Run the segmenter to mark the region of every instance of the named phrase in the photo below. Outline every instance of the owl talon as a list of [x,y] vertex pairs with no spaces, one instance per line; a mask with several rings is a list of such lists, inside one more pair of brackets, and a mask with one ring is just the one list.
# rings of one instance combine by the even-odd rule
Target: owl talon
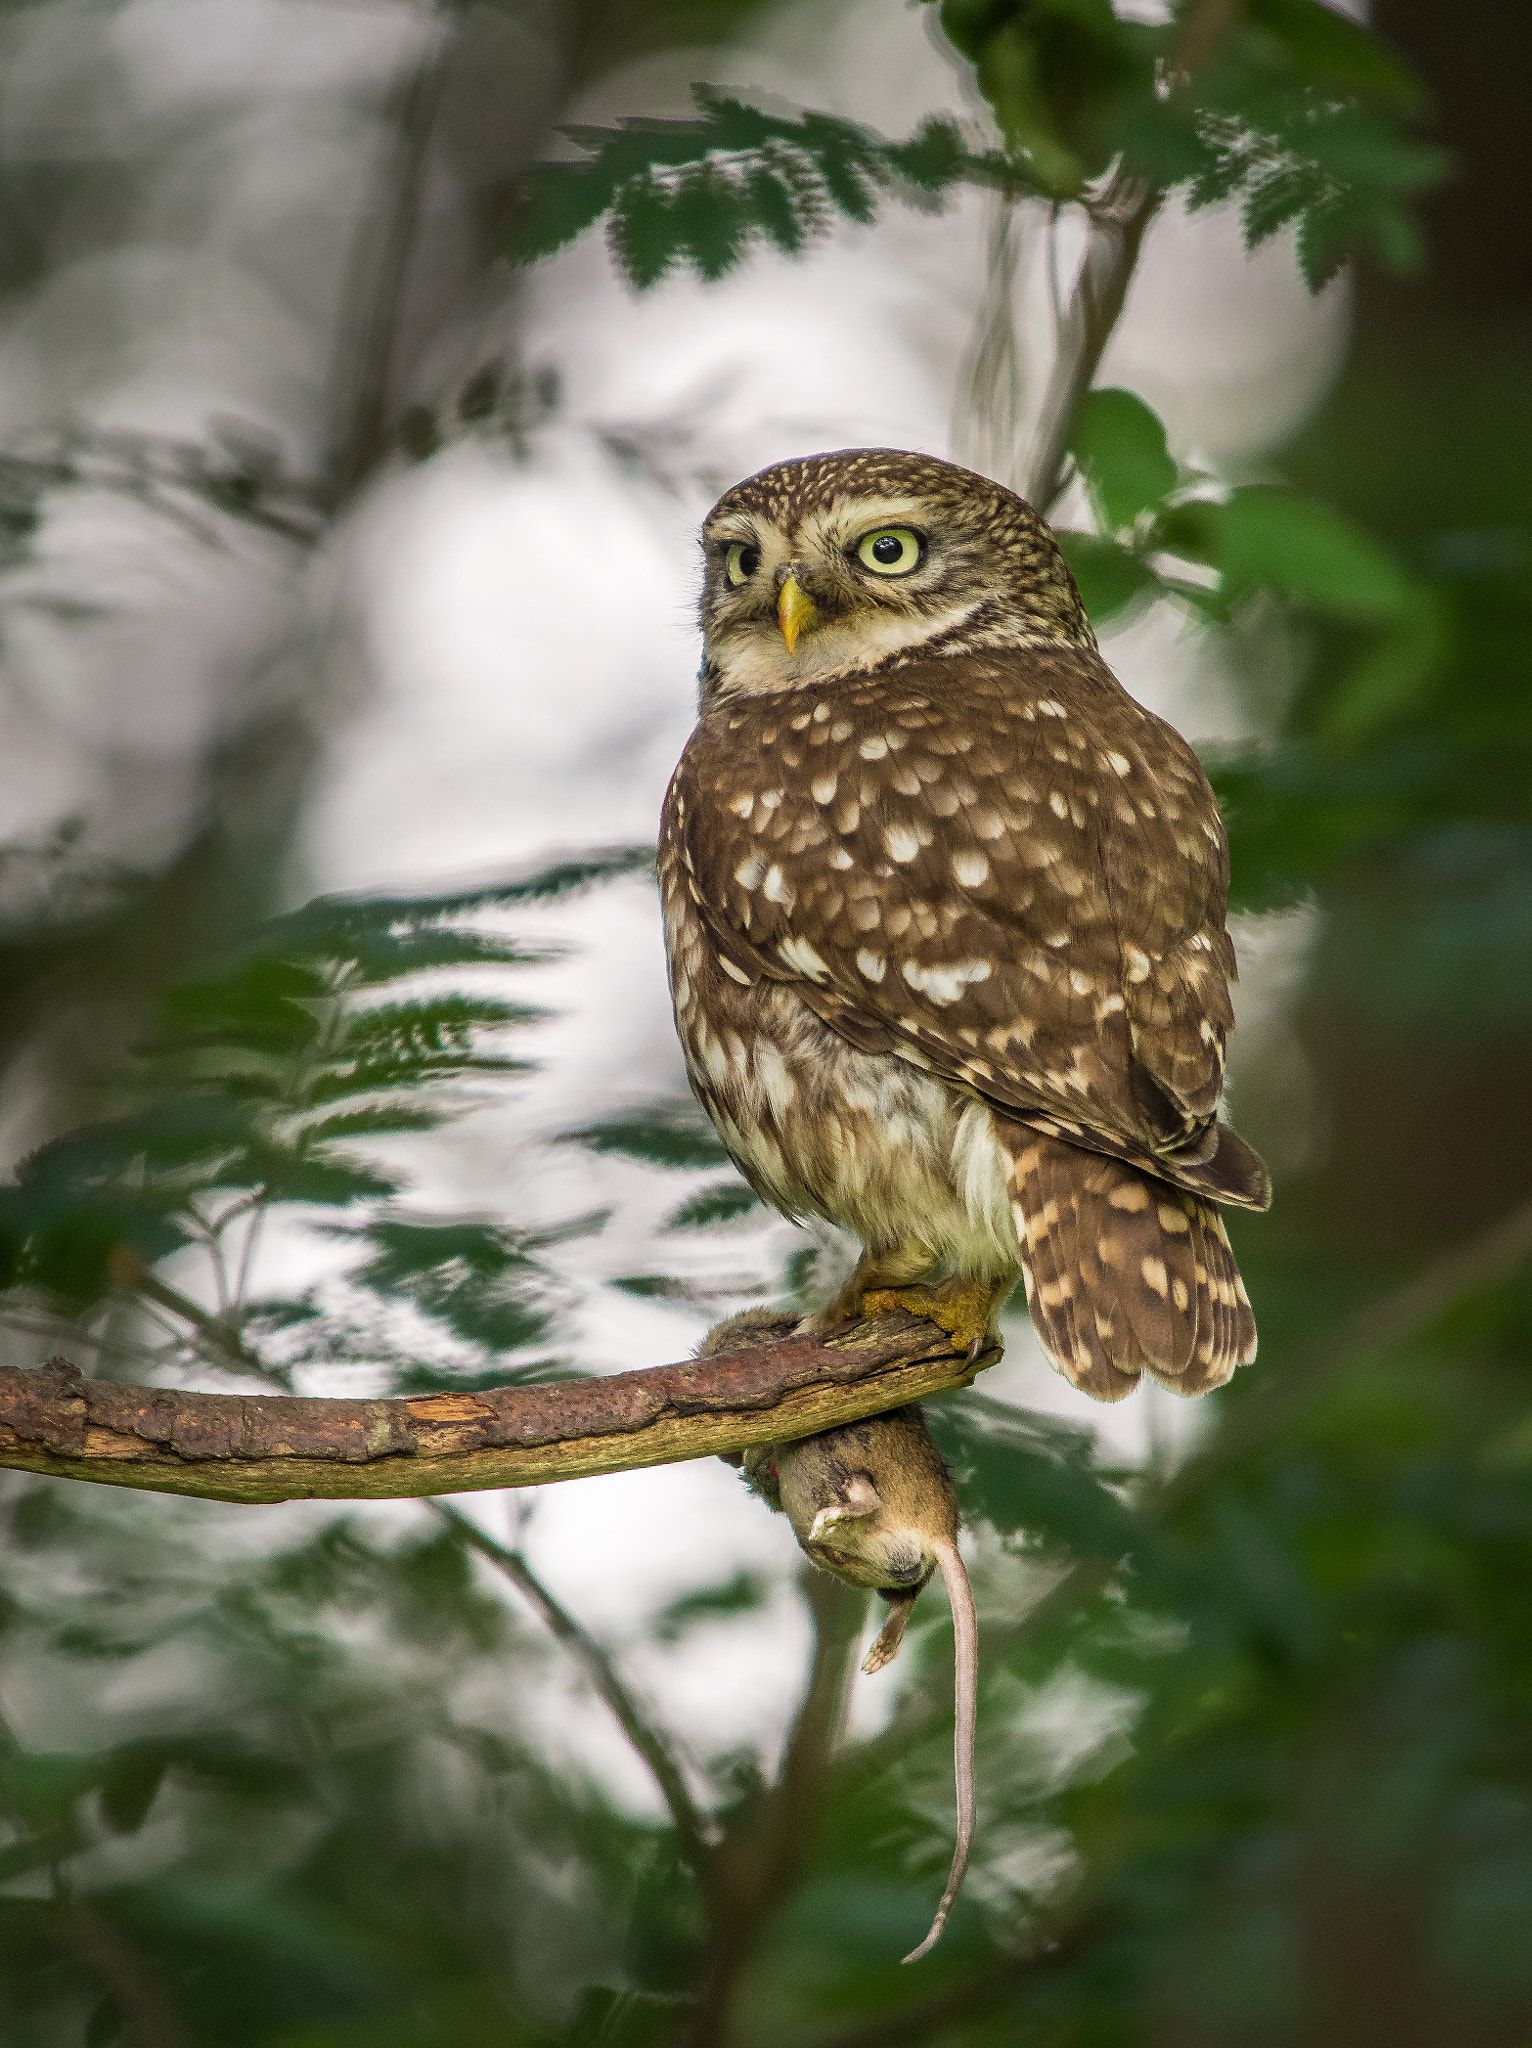
[[934,1285],[868,1290],[862,1301],[862,1314],[869,1317],[898,1308],[934,1323],[949,1336],[953,1348],[972,1364],[996,1339],[993,1330],[993,1317],[1010,1286],[986,1280],[955,1278]]

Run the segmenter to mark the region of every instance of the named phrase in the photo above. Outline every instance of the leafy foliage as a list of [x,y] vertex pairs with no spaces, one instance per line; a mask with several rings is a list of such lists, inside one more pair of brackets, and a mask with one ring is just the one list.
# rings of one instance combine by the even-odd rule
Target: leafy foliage
[[206,516],[210,511],[303,547],[314,542],[322,528],[322,488],[312,479],[292,476],[284,469],[281,449],[261,426],[227,416],[213,423],[206,445],[150,433],[69,422],[0,446],[0,566],[25,556],[47,494],[71,488],[111,492],[132,500],[217,546],[216,529]]
[[[517,1957],[494,1937],[537,1898],[553,1948],[604,1925],[589,1961],[599,1974],[620,1976],[625,1899],[639,1879],[669,1881],[673,1865],[653,1824],[593,1825],[588,1792],[552,1771],[505,1703],[538,1682],[548,1653],[434,1521],[391,1532],[367,1517],[330,1521],[263,1554],[242,1553],[229,1519],[106,1507],[96,1497],[35,1488],[9,1503],[13,1598],[3,1620],[7,1662],[57,1654],[89,1694],[114,1677],[143,1677],[148,1688],[122,1721],[76,1722],[41,1751],[0,1735],[0,1947],[6,1956],[0,2006],[12,2042],[72,2040],[108,2004],[87,1971],[83,1999],[69,1981],[74,1956],[93,1953],[50,1878],[105,1854],[120,1874],[89,1906],[141,1976],[148,1955],[189,2038],[252,2048],[281,2039],[329,2044],[581,2040],[536,1944]],[[49,1566],[71,1557],[76,1589],[62,1630],[50,1592]],[[476,1681],[489,1712],[464,1716],[453,1701]],[[686,1922],[651,1908],[654,1933],[673,1942]],[[178,1667],[168,1696],[151,1674],[168,1653]]]
[[[1176,1473],[1114,1468],[1082,1429],[972,1393],[931,1405],[971,1529],[984,1632],[978,1855],[944,1944],[918,1974],[892,1961],[922,1931],[950,1849],[950,1636],[939,1597],[922,1599],[885,1720],[811,1770],[807,1743],[686,1756],[686,1777],[721,1847],[712,1890],[737,1901],[763,1862],[786,1875],[732,1936],[751,1961],[718,2039],[856,2048],[881,2040],[1282,2048],[1366,2038],[1499,2048],[1532,2032],[1532,1758],[1529,1754],[1532,1302],[1525,1221],[1487,1265],[1450,1259],[1347,1336],[1343,1316],[1525,1188],[1480,1183],[1532,1016],[1532,560],[1523,530],[1440,534],[1424,520],[1383,545],[1343,503],[1177,468],[1155,416],[1128,392],[1100,391],[1071,423],[1091,525],[1064,542],[1098,624],[1168,597],[1197,625],[1247,643],[1279,624],[1296,657],[1270,742],[1209,764],[1230,820],[1236,902],[1253,909],[1318,895],[1330,934],[1314,993],[1354,1027],[1352,1089],[1407,1046],[1400,1130],[1373,1129],[1334,1184],[1292,1187],[1238,1248],[1262,1315],[1263,1361],[1204,1411],[1208,1433]],[[678,2039],[721,1947],[673,1828],[623,1809],[541,1739],[548,1648],[427,1510],[246,1516],[7,1478],[0,1759],[0,2034],[23,2048],[155,2038],[131,2000],[156,1986],[190,2038],[242,2048],[635,2048]],[[505,932],[518,904],[642,869],[647,853],[623,851],[465,897],[310,906],[173,994],[116,1113],[40,1152],[0,1200],[13,1327],[84,1316],[104,1367],[197,1363],[281,1377],[306,1356],[397,1362],[454,1355],[453,1384],[552,1369],[543,1239],[490,1219],[416,1213],[399,1159],[475,1089],[519,1084],[519,1009],[488,978],[533,956]],[[1411,138],[1415,90],[1372,35],[1311,0],[1177,7],[1166,29],[1118,21],[1105,0],[945,0],[941,21],[996,110],[1007,158],[971,174],[1074,199],[1119,169],[1201,204],[1239,196],[1252,242],[1293,221],[1311,283],[1351,248],[1408,259],[1407,197],[1436,166]],[[602,138],[540,189],[572,233],[607,211],[639,277],[687,260],[711,275],[763,235],[783,248],[903,187],[923,199],[951,187],[934,148],[924,181],[847,123],[749,139],[720,100],[696,122]],[[677,1234],[725,1226],[756,1206],[689,1108],[642,1102],[582,1123],[569,1140],[663,1184]],[[251,1299],[239,1276],[256,1216],[318,1220],[347,1250],[349,1298]],[[763,1574],[716,1571],[643,1630],[646,1668],[780,1594]],[[452,416],[460,427],[512,432],[503,384],[471,377]],[[171,1285],[199,1257],[226,1275],[216,1314]],[[1357,1227],[1399,1180],[1408,1188],[1407,1232]],[[1410,464],[1402,433],[1377,460],[1389,494]],[[1475,1085],[1477,1033],[1515,1055]],[[684,1286],[660,1270],[621,1283],[652,1299]]]
[[[535,963],[538,952],[483,918],[646,868],[647,849],[616,849],[565,862],[493,888],[420,899],[322,899],[263,928],[248,945],[168,992],[119,1114],[49,1142],[22,1165],[15,1185],[0,1192],[0,1316],[74,1315],[89,1330],[127,1301],[145,1304],[168,1323],[165,1339],[114,1332],[112,1348],[143,1363],[196,1360],[284,1381],[295,1364],[351,1356],[399,1366],[411,1391],[437,1380],[388,1333],[386,1310],[406,1305],[461,1345],[493,1382],[550,1332],[540,1254],[557,1235],[521,1235],[475,1219],[414,1218],[400,1203],[407,1181],[378,1145],[436,1128],[471,1099],[470,1091],[523,1073],[509,1042],[538,1012],[471,983],[486,970]],[[356,1246],[350,1283],[374,1304],[346,1319],[325,1308],[318,1290],[295,1299],[251,1299],[247,1288],[261,1231],[283,1212],[331,1214],[330,1236]],[[155,1270],[172,1252],[201,1252],[216,1305],[204,1308]]]
[[1532,848],[1524,791],[1532,785],[1532,681],[1523,634],[1532,609],[1525,558],[1513,550],[1484,561],[1447,554],[1434,565],[1392,550],[1333,507],[1276,484],[1225,487],[1209,476],[1175,470],[1153,411],[1127,391],[1094,390],[1079,407],[1069,442],[1098,530],[1058,536],[1096,624],[1113,625],[1155,599],[1171,598],[1191,616],[1220,628],[1278,615],[1303,629],[1307,671],[1278,742],[1211,756],[1207,765],[1229,820],[1235,907],[1262,910],[1301,901],[1363,857],[1406,879],[1413,912],[1375,929],[1355,958],[1358,991],[1416,1015],[1446,997],[1486,1018],[1514,1015],[1525,990],[1523,920],[1509,907]]
[[795,117],[769,113],[699,86],[693,89],[699,117],[692,121],[625,118],[615,130],[575,126],[562,132],[587,154],[583,160],[538,165],[510,250],[523,263],[548,255],[607,215],[613,256],[635,288],[652,286],[683,260],[709,281],[727,274],[755,242],[767,242],[795,256],[837,214],[865,224],[873,219],[879,195],[896,190],[918,203],[929,203],[960,179],[996,182],[1005,170],[998,157],[970,153],[951,121],[930,119],[908,143],[888,143],[850,121],[814,112]]
[[569,127],[564,135],[584,156],[536,167],[509,248],[524,263],[550,254],[605,217],[613,258],[635,289],[647,289],[683,263],[709,281],[723,276],[761,243],[795,256],[837,216],[864,225],[889,193],[931,206],[966,184],[1092,205],[1110,172],[1161,195],[1180,190],[1193,208],[1240,198],[1247,243],[1253,247],[1296,221],[1300,269],[1316,291],[1354,254],[1403,270],[1420,253],[1408,201],[1444,175],[1447,158],[1409,132],[1421,98],[1410,76],[1373,35],[1316,0],[1264,0],[1241,10],[1182,0],[1163,27],[1118,18],[1109,0],[937,0],[941,29],[955,52],[970,63],[1004,147],[975,152],[952,121],[931,118],[907,142],[890,142],[851,122],[811,111],[796,116],[747,105],[698,85],[695,120],[624,119],[617,128]]
[[636,1106],[568,1133],[568,1139],[598,1153],[613,1154],[667,1168],[686,1169],[714,1166],[726,1160],[724,1148],[696,1103],[667,1100],[648,1105]]
[[1125,390],[1099,389],[1088,393],[1076,413],[1068,446],[1082,475],[1100,532],[1059,534],[1092,616],[1104,623],[1142,593],[1176,596],[1220,624],[1260,593],[1299,606],[1311,614],[1372,628],[1417,630],[1426,603],[1423,585],[1378,543],[1337,512],[1281,487],[1256,485],[1228,489],[1208,474],[1181,475],[1167,449],[1163,424],[1142,400]]

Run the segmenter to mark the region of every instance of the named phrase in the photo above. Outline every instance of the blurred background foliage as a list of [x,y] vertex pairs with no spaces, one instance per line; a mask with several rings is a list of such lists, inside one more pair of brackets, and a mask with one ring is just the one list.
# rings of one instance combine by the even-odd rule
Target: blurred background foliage
[[[1066,212],[1084,200],[1111,261],[1163,190],[1243,205],[1250,240],[1287,229],[1314,284],[1359,255],[1355,337],[1338,387],[1268,473],[1234,481],[1175,456],[1142,398],[1089,385],[1103,336],[1073,334],[1084,368],[1044,479],[1093,616],[1120,624],[1169,594],[1253,665],[1276,643],[1299,674],[1273,739],[1208,755],[1229,819],[1238,907],[1322,907],[1299,1022],[1328,1136],[1267,1217],[1232,1225],[1262,1327],[1262,1363],[1226,1390],[1190,1453],[1116,1465],[1089,1431],[976,1394],[931,1405],[971,1529],[985,1639],[978,1852],[946,1939],[917,1973],[893,1963],[928,1921],[950,1844],[950,1633],[934,1604],[912,1635],[889,1718],[853,1739],[842,1728],[861,1605],[828,1579],[804,1580],[814,1646],[781,1754],[680,1744],[609,1654],[479,1522],[433,1504],[248,1514],[11,1478],[0,1656],[0,2038],[21,2048],[548,2048],[613,2043],[1245,2048],[1520,2048],[1532,2034],[1532,1281],[1532,911],[1532,246],[1525,235],[1524,83],[1532,26],[1512,0],[1478,8],[1472,30],[1426,0],[1379,0],[1371,33],[1304,0],[1113,14],[1106,0],[948,0],[934,13],[995,118],[985,143],[947,123],[892,141],[846,120],[703,95],[693,121],[578,129],[527,175],[575,89],[621,62],[737,33],[756,7],[650,3],[539,10],[554,79],[480,177],[450,325],[501,248],[533,257],[600,219],[637,285],[684,264],[715,278],[764,241],[793,253],[838,214],[876,223],[891,200],[929,206],[964,178]],[[101,1374],[292,1386],[314,1360],[364,1359],[401,1391],[571,1371],[554,1247],[603,1221],[575,1212],[540,1231],[424,1205],[393,1141],[449,1129],[477,1088],[538,1085],[519,1055],[543,958],[528,907],[614,887],[648,856],[622,847],[467,893],[322,900],[271,921],[285,816],[278,802],[251,843],[212,825],[154,881],[72,874],[73,914],[48,926],[13,919],[0,987],[8,1043],[88,988],[95,1043],[59,1055],[44,1129],[0,1195],[0,1313],[10,1360],[64,1348]],[[559,396],[510,365],[405,390],[395,265],[424,202],[412,165],[497,28],[484,7],[433,13],[404,79],[321,460],[301,466],[229,423],[204,445],[49,427],[0,457],[7,545],[19,560],[61,476],[307,549],[370,477],[476,432],[531,436]],[[569,1125],[560,1143],[649,1165],[666,1181],[670,1241],[726,1227],[752,1206],[690,1105],[663,1099]],[[520,1705],[567,1658],[608,1705],[657,1789],[648,1818],[622,1805]],[[109,242],[99,163],[14,171],[7,288],[35,282],[49,208]],[[662,1648],[768,1604],[769,1585],[739,1572],[675,1600],[647,1628]],[[256,1244],[316,1215],[347,1257],[262,1293]],[[622,1275],[633,1297],[686,1293],[678,1271]],[[39,889],[68,845],[6,854]]]

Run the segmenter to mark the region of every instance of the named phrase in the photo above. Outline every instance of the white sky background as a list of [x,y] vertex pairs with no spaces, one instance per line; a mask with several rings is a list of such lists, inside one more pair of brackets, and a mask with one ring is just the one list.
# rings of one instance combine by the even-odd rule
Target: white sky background
[[[156,516],[103,490],[58,493],[31,561],[0,575],[0,876],[0,916],[23,924],[48,907],[38,852],[67,820],[83,820],[83,859],[153,873],[189,843],[206,815],[213,753],[301,682],[318,752],[290,860],[289,893],[450,886],[588,845],[653,838],[663,789],[694,718],[696,526],[718,490],[767,462],[828,447],[879,442],[950,454],[962,366],[983,282],[986,201],[976,196],[938,217],[894,209],[870,232],[844,227],[801,261],[763,253],[719,286],[680,277],[635,298],[589,235],[441,341],[441,375],[512,343],[529,369],[556,368],[562,400],[523,460],[480,438],[379,483],[313,575],[288,546],[232,530],[218,551],[187,550]],[[386,96],[420,29],[409,7],[246,0],[137,0],[88,38],[71,6],[10,19],[0,79],[0,153],[122,165],[124,232],[105,244],[65,218],[48,280],[0,316],[0,435],[66,416],[200,438],[220,414],[264,427],[300,469],[320,460],[326,360],[358,213],[386,140]],[[605,1370],[684,1356],[711,1320],[775,1289],[788,1226],[739,1226],[686,1252],[713,1297],[697,1311],[622,1294],[612,1279],[678,1265],[657,1227],[694,1181],[545,1144],[548,1135],[639,1099],[683,1092],[652,893],[635,881],[524,920],[571,949],[527,989],[559,1014],[535,1035],[536,1080],[413,1154],[428,1202],[533,1224],[610,1205],[610,1226],[561,1253],[574,1355]],[[1245,476],[1314,409],[1338,368],[1347,329],[1344,284],[1310,300],[1283,241],[1247,258],[1230,215],[1171,212],[1155,226],[1101,381],[1136,388],[1165,415],[1176,447]],[[548,1488],[535,1502],[527,1549],[554,1589],[600,1636],[621,1642],[675,1594],[750,1565],[786,1581],[798,1559],[789,1534],[715,1461]],[[925,10],[877,0],[840,10],[813,1],[759,23],[750,49],[669,54],[604,81],[569,118],[685,112],[694,78],[850,115],[902,135],[929,111],[974,112],[927,38]],[[704,1749],[776,1737],[800,1682],[805,1624],[786,1592],[762,1614],[633,1654],[669,1725]],[[1106,643],[1126,685],[1197,741],[1256,733],[1264,699],[1167,606]],[[1303,1087],[1302,1054],[1285,1019],[1308,939],[1301,917],[1247,932],[1233,1075],[1276,1076],[1289,1106]],[[986,1391],[1098,1424],[1114,1453],[1141,1455],[1149,1428],[1185,1436],[1197,1411],[1146,1392],[1103,1412],[1047,1372],[1022,1316]],[[574,1681],[523,1711],[637,1802],[651,1798],[642,1770]],[[1023,337],[1034,364],[1042,348],[1046,285],[1034,261],[1018,293]],[[431,230],[451,245],[456,198],[443,172]],[[26,1100],[0,1120],[35,1143],[44,1108]],[[859,1714],[877,1716],[899,1667],[861,1686]],[[1280,1168],[1296,1161],[1290,1136],[1250,1127]],[[478,1495],[470,1506],[501,1534],[506,1503]],[[278,1244],[266,1288],[306,1254]]]

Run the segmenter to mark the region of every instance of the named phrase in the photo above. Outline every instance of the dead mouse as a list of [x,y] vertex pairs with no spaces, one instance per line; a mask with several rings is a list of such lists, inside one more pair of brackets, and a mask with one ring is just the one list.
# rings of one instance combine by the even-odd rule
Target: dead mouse
[[[977,1622],[971,1588],[957,1545],[958,1506],[947,1469],[932,1442],[920,1407],[912,1404],[795,1441],[751,1447],[742,1460],[746,1481],[774,1509],[786,1513],[801,1546],[814,1563],[857,1586],[877,1590],[889,1605],[888,1619],[861,1666],[869,1675],[883,1668],[897,1653],[916,1599],[936,1570],[941,1570],[952,1611],[955,1642],[955,1767],[957,1834],[947,1885],[927,1936],[903,1961],[917,1961],[938,1941],[967,1869],[974,1827],[974,1760],[977,1701]],[[753,1309],[716,1326],[701,1346],[701,1356],[763,1344],[795,1333],[798,1317]]]
[[854,1584],[878,1590],[889,1603],[889,1617],[861,1667],[867,1673],[878,1671],[896,1655],[917,1595],[938,1568],[942,1573],[952,1611],[955,1642],[955,1765],[957,1835],[948,1881],[929,1933],[903,1961],[912,1962],[926,1954],[939,1938],[966,1871],[973,1834],[978,1629],[970,1583],[957,1546],[958,1510],[949,1475],[931,1440],[920,1408],[913,1404],[793,1442],[753,1448],[745,1454],[744,1477],[767,1502],[787,1514],[801,1546],[815,1563]]

